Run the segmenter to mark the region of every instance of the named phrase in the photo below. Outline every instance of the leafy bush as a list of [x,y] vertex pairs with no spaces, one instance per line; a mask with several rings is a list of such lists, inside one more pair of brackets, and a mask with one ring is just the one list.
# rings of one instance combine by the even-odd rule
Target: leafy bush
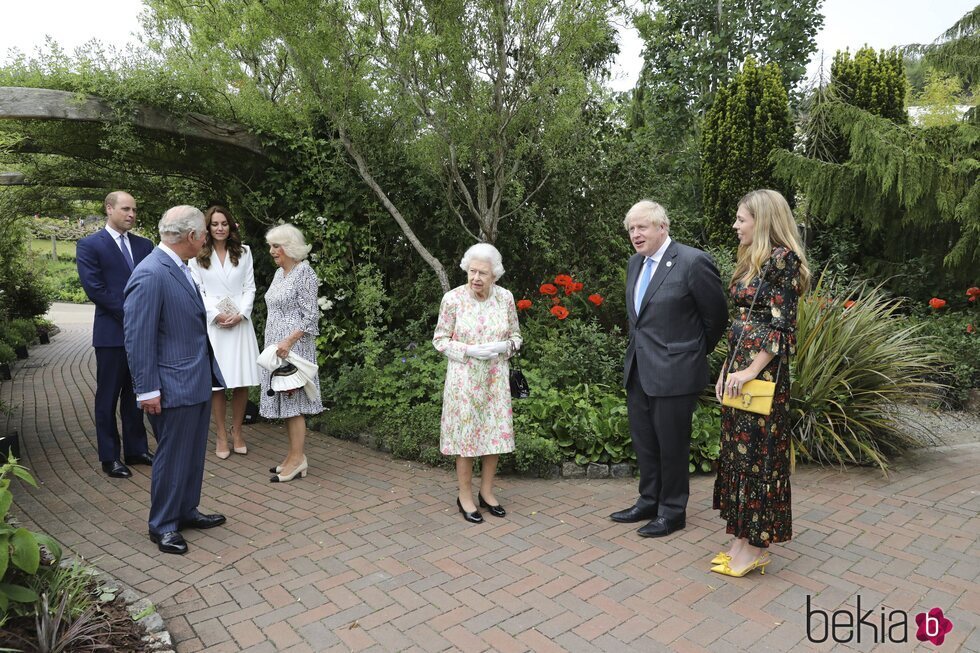
[[932,338],[942,354],[944,363],[933,378],[948,385],[942,403],[953,408],[961,408],[966,401],[970,389],[980,387],[980,305],[978,301],[980,290],[975,287],[968,290],[959,302],[948,304],[939,298],[933,298],[944,303],[938,308],[930,308],[927,315],[914,317],[921,325],[921,333]]
[[0,467],[0,626],[10,614],[32,614],[39,597],[36,591],[30,588],[31,577],[38,573],[42,562],[42,550],[46,551],[52,565],[56,565],[61,556],[61,548],[55,540],[46,534],[33,532],[11,523],[8,513],[14,497],[9,488],[11,480],[8,476],[12,475],[36,487],[36,483],[28,471],[17,463],[12,454],[6,463]]
[[713,398],[710,403],[699,403],[693,416],[692,425],[691,446],[689,460],[689,473],[702,472],[706,473],[712,471],[712,463],[718,459],[720,452],[720,431],[721,427],[720,414],[720,407]]
[[540,383],[541,374],[527,369],[532,388],[541,388],[533,391],[531,398],[515,403],[516,410],[529,416],[523,423],[533,435],[554,440],[565,459],[574,459],[578,464],[597,463],[616,463],[635,460],[627,419],[624,390],[599,384],[579,384],[563,390]]
[[561,449],[554,440],[533,434],[529,429],[519,427],[517,418],[515,415],[515,452],[502,458],[501,465],[506,469],[512,462],[515,470],[521,473],[547,478],[553,474],[553,468],[562,462],[563,457]]
[[439,450],[441,414],[441,404],[426,403],[410,407],[403,405],[390,411],[378,420],[374,432],[377,447],[389,451],[396,457],[412,460],[418,460],[438,467],[452,467],[455,463],[452,457],[442,455]]
[[[2,339],[2,333],[0,333],[0,363],[8,363],[14,361],[16,358],[16,354],[12,346]],[[2,329],[1,325],[0,329]]]
[[828,278],[821,277],[814,290],[800,301],[797,328],[797,353],[794,361],[790,418],[795,453],[805,460],[835,463],[875,464],[886,470],[888,458],[918,444],[917,440],[903,431],[893,419],[893,404],[935,399],[942,386],[928,379],[942,361],[931,338],[921,335],[921,325],[912,324],[901,315],[902,302],[889,299],[879,286],[855,283],[835,287]]

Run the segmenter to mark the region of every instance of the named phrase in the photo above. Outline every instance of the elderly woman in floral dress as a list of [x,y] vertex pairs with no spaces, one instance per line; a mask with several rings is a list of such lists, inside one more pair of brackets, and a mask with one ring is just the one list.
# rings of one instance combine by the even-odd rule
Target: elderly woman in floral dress
[[513,293],[495,284],[504,273],[501,255],[492,245],[481,243],[468,248],[459,266],[467,273],[467,283],[446,293],[442,300],[438,323],[433,339],[434,347],[449,359],[444,392],[440,447],[443,454],[455,456],[459,488],[457,507],[467,521],[482,524],[483,518],[472,498],[473,459],[481,457],[481,479],[478,497],[480,506],[488,509],[493,516],[502,517],[507,513],[494,496],[493,483],[500,454],[514,451],[514,442],[508,360],[522,345]]

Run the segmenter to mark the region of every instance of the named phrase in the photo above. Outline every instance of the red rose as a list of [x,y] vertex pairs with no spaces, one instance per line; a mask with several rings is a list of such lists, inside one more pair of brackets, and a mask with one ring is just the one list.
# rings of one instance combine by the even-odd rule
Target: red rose
[[526,299],[522,299],[517,302],[516,307],[519,310],[524,310],[529,309],[532,305],[531,300]]
[[563,320],[568,317],[569,311],[565,307],[558,305],[551,307],[550,311],[554,316],[560,320]]
[[932,309],[937,310],[941,309],[945,306],[947,302],[945,300],[933,297],[929,301],[929,305]]
[[572,277],[566,274],[560,274],[555,277],[554,282],[557,285],[561,286],[566,287],[574,283]]
[[593,294],[588,296],[588,300],[594,304],[594,305],[599,306],[603,303],[604,300],[602,296],[598,294]]
[[553,295],[557,294],[558,290],[556,286],[551,284],[543,284],[539,289],[542,294],[547,295]]
[[844,309],[848,309],[854,305],[856,301],[852,300],[847,300],[844,304]]

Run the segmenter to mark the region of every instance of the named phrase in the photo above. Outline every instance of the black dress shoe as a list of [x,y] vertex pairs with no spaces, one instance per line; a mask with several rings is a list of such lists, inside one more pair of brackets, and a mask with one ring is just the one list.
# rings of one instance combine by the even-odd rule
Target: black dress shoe
[[226,519],[224,515],[218,514],[211,514],[207,515],[199,513],[188,519],[181,520],[177,528],[181,530],[186,528],[207,529],[215,527],[225,523]]
[[487,508],[491,514],[497,517],[504,517],[506,514],[506,510],[500,505],[490,505],[482,496],[482,494],[478,494],[480,508],[481,507]]
[[457,498],[457,504],[460,512],[468,522],[476,524],[483,523],[484,519],[479,511],[467,512],[464,509],[459,498]]
[[160,551],[164,553],[175,554],[185,554],[188,550],[187,544],[179,532],[171,531],[159,535],[151,532],[149,536],[152,542],[157,543]]
[[684,515],[683,514],[678,517],[672,519],[661,516],[659,516],[637,530],[638,534],[644,537],[662,537],[684,528],[686,524]]
[[102,470],[109,476],[115,478],[128,478],[132,476],[131,471],[121,462],[115,459],[114,461],[102,462]]
[[151,466],[154,458],[153,454],[148,453],[139,454],[130,456],[126,456],[124,460],[127,465],[144,465]]
[[627,509],[621,511],[615,512],[610,515],[610,519],[617,522],[624,523],[633,523],[649,519],[653,519],[657,517],[658,508],[654,506],[651,508],[640,508],[635,505]]

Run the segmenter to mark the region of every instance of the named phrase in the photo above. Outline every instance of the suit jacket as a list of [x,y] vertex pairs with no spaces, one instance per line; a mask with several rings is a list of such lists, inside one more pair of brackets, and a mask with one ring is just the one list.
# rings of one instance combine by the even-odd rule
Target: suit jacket
[[629,325],[629,337],[624,366],[624,383],[628,383],[634,364],[644,392],[649,396],[674,396],[698,393],[709,383],[707,353],[714,349],[728,322],[727,303],[718,271],[709,255],[700,250],[672,241],[662,257],[639,306],[634,306],[634,292],[644,258],[640,253],[631,257],[627,268],[626,301]]
[[[123,329],[124,315],[124,289],[132,273],[118,245],[104,228],[78,241],[76,249],[76,263],[80,281],[88,297],[96,306],[93,328],[93,347],[124,347]],[[135,235],[130,232],[128,238],[135,266],[139,264],[155,247],[150,240]]]
[[135,269],[125,289],[124,313],[125,346],[136,394],[160,390],[162,408],[194,405],[210,399],[213,385],[224,386],[224,382],[208,341],[205,307],[197,288],[190,283],[181,269],[162,249],[156,248]]

